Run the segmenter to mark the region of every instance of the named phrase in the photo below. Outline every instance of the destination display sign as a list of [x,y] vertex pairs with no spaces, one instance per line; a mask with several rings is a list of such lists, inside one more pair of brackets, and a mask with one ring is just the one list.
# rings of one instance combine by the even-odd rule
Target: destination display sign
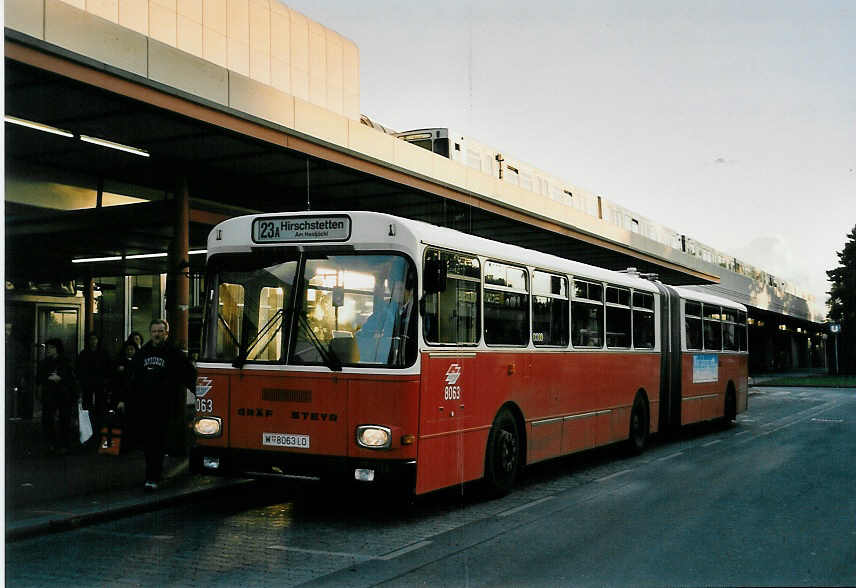
[[257,243],[282,243],[316,241],[345,241],[349,239],[351,231],[351,219],[343,215],[318,215],[320,216],[278,217],[270,217],[258,218],[254,220],[251,228],[253,241]]

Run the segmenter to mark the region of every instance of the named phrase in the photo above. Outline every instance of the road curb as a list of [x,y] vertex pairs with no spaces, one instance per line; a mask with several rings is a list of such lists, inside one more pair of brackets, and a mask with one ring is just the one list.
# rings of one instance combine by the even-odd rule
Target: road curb
[[253,481],[244,479],[224,480],[222,482],[206,487],[186,489],[172,493],[145,495],[144,499],[111,506],[90,512],[70,515],[32,523],[23,522],[17,527],[13,524],[11,528],[7,526],[5,538],[7,543],[13,542],[44,535],[68,531],[100,523],[166,508],[186,502],[192,499],[204,498],[239,487]]

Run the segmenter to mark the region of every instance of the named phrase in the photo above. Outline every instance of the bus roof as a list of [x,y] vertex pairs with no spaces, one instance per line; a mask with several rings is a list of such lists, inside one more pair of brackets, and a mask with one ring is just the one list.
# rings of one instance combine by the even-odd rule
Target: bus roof
[[747,312],[747,307],[739,303],[726,298],[705,292],[701,292],[695,289],[686,287],[674,287],[682,299],[717,305]]
[[[221,222],[212,230],[208,240],[208,256],[226,252],[248,252],[253,247],[319,245],[323,243],[334,245],[351,245],[357,242],[369,248],[402,248],[418,255],[421,246],[431,246],[475,255],[491,259],[535,268],[652,292],[658,291],[655,284],[632,273],[617,272],[556,256],[430,224],[425,222],[372,211],[295,211],[241,216]],[[284,218],[313,217],[319,218],[344,217],[351,219],[350,232],[347,238],[330,241],[312,239],[282,243],[257,243],[250,236],[255,219]],[[695,298],[698,293],[688,290],[684,297]],[[736,303],[725,301],[719,303],[727,307]]]

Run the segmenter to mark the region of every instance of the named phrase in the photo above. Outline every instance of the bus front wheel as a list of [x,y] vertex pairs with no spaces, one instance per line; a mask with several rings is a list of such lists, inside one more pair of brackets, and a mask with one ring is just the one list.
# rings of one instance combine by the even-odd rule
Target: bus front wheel
[[513,487],[521,468],[521,440],[516,421],[510,411],[503,409],[497,416],[494,421],[489,435],[486,454],[485,479],[489,491],[492,495],[499,496],[507,494]]

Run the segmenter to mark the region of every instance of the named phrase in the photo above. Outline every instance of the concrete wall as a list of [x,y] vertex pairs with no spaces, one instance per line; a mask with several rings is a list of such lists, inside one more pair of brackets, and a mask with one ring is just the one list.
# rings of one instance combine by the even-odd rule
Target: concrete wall
[[[186,80],[185,89],[205,97],[226,95],[221,88],[209,88],[223,83],[211,76],[215,66],[350,119],[359,119],[359,50],[353,42],[290,8],[278,0],[6,0],[5,5],[5,26],[139,75],[150,75],[146,65],[155,66],[160,77]],[[188,57],[172,65],[158,58],[170,53],[162,50],[159,56],[147,55],[147,45],[179,50]],[[199,76],[185,70],[187,62],[199,67]]]

